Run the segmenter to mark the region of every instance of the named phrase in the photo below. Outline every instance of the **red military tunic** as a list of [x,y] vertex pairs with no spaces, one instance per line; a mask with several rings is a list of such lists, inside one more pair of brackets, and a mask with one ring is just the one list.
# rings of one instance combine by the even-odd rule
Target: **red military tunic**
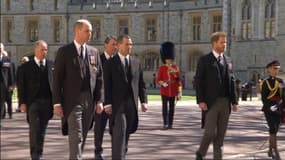
[[[170,97],[174,97],[177,96],[178,92],[181,92],[182,88],[182,83],[180,79],[180,73],[179,69],[175,64],[171,64],[169,65],[165,64],[165,65],[159,67],[158,69],[157,78],[156,82],[160,85],[160,94],[166,96]],[[162,86],[163,83],[167,83],[167,85],[166,87]]]

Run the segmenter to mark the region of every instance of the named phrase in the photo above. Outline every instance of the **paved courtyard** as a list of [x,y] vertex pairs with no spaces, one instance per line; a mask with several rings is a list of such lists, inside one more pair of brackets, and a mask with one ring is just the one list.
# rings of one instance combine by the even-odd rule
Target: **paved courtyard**
[[[200,127],[200,111],[194,101],[182,101],[177,103],[174,124],[174,129],[168,130],[162,130],[161,102],[149,102],[149,110],[145,113],[140,113],[140,117],[139,128],[137,132],[131,136],[129,146],[128,159],[132,159],[141,160],[145,159],[158,160],[186,160],[195,158],[195,152],[198,147],[203,131]],[[268,159],[267,154],[267,129],[263,115],[261,111],[261,102],[255,99],[252,101],[241,101],[239,111],[232,113],[224,146],[224,159]],[[18,159],[20,160],[29,159],[28,126],[25,119],[25,113],[14,113],[13,119],[4,119],[2,123],[1,136],[1,159],[6,160],[10,159],[13,160]],[[48,160],[53,159],[68,159],[68,148],[67,137],[61,136],[60,121],[58,118],[54,117],[50,122],[48,127],[44,149],[44,158]],[[93,131],[89,131],[86,147],[83,155],[85,159],[90,159],[94,158]],[[285,158],[285,126],[282,126],[278,135],[279,142],[279,146],[281,157]],[[106,130],[104,140],[104,155],[106,159],[110,159],[111,152],[110,137]],[[212,147],[210,147],[208,153],[207,158],[212,159]]]

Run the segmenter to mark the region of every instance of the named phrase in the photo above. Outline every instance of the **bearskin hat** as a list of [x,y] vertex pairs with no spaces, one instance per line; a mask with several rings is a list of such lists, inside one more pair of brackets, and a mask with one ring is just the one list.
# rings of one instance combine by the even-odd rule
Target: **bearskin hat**
[[170,42],[165,42],[161,44],[160,52],[161,56],[162,62],[165,63],[165,60],[168,59],[173,59],[174,61],[175,55],[175,47],[174,43]]

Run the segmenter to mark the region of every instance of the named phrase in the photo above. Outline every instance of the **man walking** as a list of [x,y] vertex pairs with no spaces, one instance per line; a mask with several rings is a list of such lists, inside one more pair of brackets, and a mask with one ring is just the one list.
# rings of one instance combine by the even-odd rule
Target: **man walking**
[[[95,113],[95,122],[94,133],[95,156],[95,160],[102,160],[104,159],[102,153],[103,153],[103,149],[102,146],[104,133],[106,126],[108,118],[108,115],[107,115],[104,110],[101,114]],[[104,49],[105,47],[103,54],[100,55],[100,56],[103,68],[105,63],[105,62],[111,58],[117,51],[117,38],[114,36],[107,36],[104,42]],[[104,67],[103,69],[103,73],[105,73]]]
[[110,120],[112,136],[112,159],[116,160],[125,159],[128,147],[129,136],[137,130],[138,124],[138,113],[137,109],[138,103],[138,97],[141,103],[141,108],[144,113],[147,109],[147,100],[145,84],[143,78],[143,72],[139,60],[135,56],[131,55],[132,46],[132,42],[131,37],[127,35],[123,35],[118,37],[118,53],[114,57],[107,61],[104,67],[104,73],[105,99],[104,103],[107,104],[104,106],[105,112],[111,116]]
[[198,150],[196,153],[196,159],[198,160],[203,159],[207,152],[210,143],[213,142],[213,147],[214,159],[222,159],[222,150],[224,138],[226,131],[230,113],[231,107],[232,105],[233,111],[237,111],[237,102],[235,90],[235,85],[234,78],[232,74],[232,64],[230,59],[224,54],[226,43],[226,34],[223,32],[217,32],[212,34],[211,40],[212,48],[212,52],[206,55],[201,57],[198,62],[195,80],[196,87],[197,103],[202,111],[204,116],[202,122],[205,122],[204,127],[205,131]]
[[22,69],[19,75],[18,91],[20,107],[22,111],[27,113],[27,121],[29,125],[30,152],[32,160],[38,160],[42,158],[43,152],[43,148],[45,135],[48,122],[53,116],[52,105],[52,76],[53,62],[47,59],[46,58],[48,47],[46,41],[40,40],[35,43],[34,52],[34,59],[22,65]]
[[4,104],[7,98],[9,93],[8,92],[11,87],[12,89],[12,85],[11,68],[11,63],[9,59],[5,54],[4,46],[3,43],[0,43],[0,129],[1,127],[1,122],[2,116],[4,112]]
[[101,63],[99,54],[97,49],[86,44],[91,38],[92,28],[91,24],[88,20],[80,19],[74,25],[74,30],[75,36],[73,42],[62,47],[58,50],[55,62],[53,93],[54,112],[57,116],[62,117],[63,134],[69,136],[69,159],[82,159],[82,154],[87,134],[92,122],[95,108],[96,108],[97,113],[101,113],[103,109],[102,101],[103,85],[103,76]]

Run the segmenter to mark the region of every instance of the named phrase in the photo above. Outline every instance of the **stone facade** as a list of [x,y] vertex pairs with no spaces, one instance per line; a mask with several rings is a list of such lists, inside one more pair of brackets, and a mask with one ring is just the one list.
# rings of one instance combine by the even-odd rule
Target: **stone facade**
[[[12,60],[16,62],[23,56],[32,53],[33,44],[30,40],[30,34],[36,34],[39,38],[47,41],[49,45],[49,58],[53,59],[59,47],[73,40],[73,24],[78,18],[95,19],[100,22],[99,33],[99,38],[89,43],[103,51],[103,42],[106,35],[119,35],[119,20],[127,20],[128,33],[132,37],[134,44],[134,48],[133,52],[140,57],[146,69],[144,74],[148,87],[152,83],[153,75],[156,71],[156,67],[161,65],[159,54],[160,44],[165,41],[173,41],[176,46],[176,62],[180,67],[185,79],[185,86],[191,89],[198,57],[209,52],[211,48],[209,38],[214,29],[220,25],[215,21],[221,16],[226,13],[224,5],[225,3],[221,0],[124,0],[124,4],[119,0],[112,0],[107,4],[107,0],[1,0],[1,40],[5,45],[7,50],[12,53]],[[275,4],[276,6],[276,36],[271,39],[264,39],[264,8],[266,0],[249,0],[252,7],[252,38],[248,40],[241,40],[241,25],[242,5],[245,0],[233,0],[231,6],[231,37],[230,56],[232,57],[234,65],[234,69],[238,78],[244,82],[249,80],[254,75],[256,75],[255,79],[261,78],[267,74],[263,66],[269,61],[273,59],[279,59],[284,66],[284,55],[283,58],[285,36],[284,31],[280,28],[285,28],[285,3],[281,0],[276,0]],[[155,19],[155,40],[147,41],[146,23],[147,19]],[[193,30],[194,17],[198,17],[199,29],[199,39],[193,39],[194,34],[197,34]],[[30,21],[35,21],[38,28],[35,32],[30,33]],[[59,32],[55,33],[54,27],[57,20],[59,23]],[[58,35],[59,40],[55,40],[55,34]],[[153,58],[147,59],[148,56]]]

